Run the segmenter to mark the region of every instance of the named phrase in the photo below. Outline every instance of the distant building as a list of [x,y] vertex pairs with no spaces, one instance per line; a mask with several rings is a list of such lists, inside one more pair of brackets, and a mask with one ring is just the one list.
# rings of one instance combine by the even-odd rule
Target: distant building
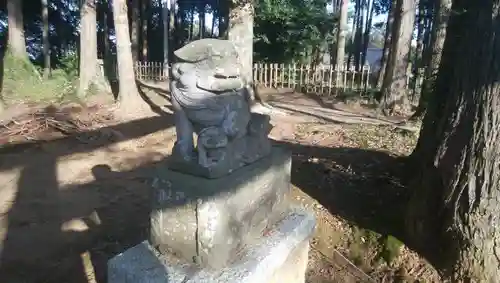
[[[383,48],[376,47],[375,45],[369,44],[368,48],[367,49],[366,60],[365,64],[369,65],[370,67],[371,73],[376,72],[380,69],[382,55],[383,53]],[[330,55],[327,51],[323,54],[322,61],[319,63],[322,65],[330,65]],[[345,61],[347,62],[348,55],[346,53],[346,57]]]

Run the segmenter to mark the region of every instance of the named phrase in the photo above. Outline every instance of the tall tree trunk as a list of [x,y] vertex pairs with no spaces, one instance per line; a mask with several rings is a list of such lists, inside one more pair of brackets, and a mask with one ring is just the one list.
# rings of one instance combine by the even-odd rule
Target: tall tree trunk
[[139,45],[140,47],[139,38],[139,34],[141,26],[140,13],[141,8],[141,4],[139,0],[131,0],[132,9],[131,10],[131,30],[130,34],[131,40],[131,46],[132,54],[134,62],[136,62],[139,56]]
[[427,107],[427,103],[430,93],[432,93],[433,82],[435,81],[439,67],[446,34],[446,30],[451,9],[452,1],[450,0],[436,0],[434,8],[434,17],[430,39],[429,56],[429,63],[426,68],[424,75],[424,79],[420,96],[419,103],[417,110],[413,115],[412,119],[423,117]]
[[211,28],[210,33],[210,37],[212,37],[213,39],[214,35],[215,23],[217,19],[214,14],[212,17]]
[[214,13],[212,13],[212,19],[210,33],[210,37],[213,38],[215,34],[214,35],[215,24],[218,18],[216,17]]
[[365,4],[364,6],[366,0],[356,0],[356,29],[354,37],[354,55],[353,53],[354,62],[356,70],[359,70],[360,62],[360,58],[362,47],[362,36],[363,32],[362,31],[364,20],[363,10],[365,6]]
[[149,9],[150,5],[149,0],[141,0],[141,14],[140,18],[141,22],[140,43],[140,60],[145,61],[149,60],[148,59],[148,20],[150,16],[149,11]]
[[9,49],[14,55],[18,57],[27,58],[26,42],[25,41],[23,21],[22,5],[23,1],[21,0],[7,0],[8,26],[8,45]]
[[150,44],[150,42],[153,42],[153,35],[156,34],[156,30],[153,24],[153,20],[155,13],[151,2],[149,8],[150,6],[150,12],[148,13],[147,22],[147,28],[148,32],[146,36],[148,44],[147,47],[147,55],[148,53],[147,60],[150,61],[155,61],[155,53],[153,52],[153,48],[154,44]]
[[[169,46],[168,50],[169,62],[174,56],[174,52],[176,49],[178,43],[173,41],[175,41],[175,39],[173,31],[175,32],[176,21],[179,16],[176,12],[177,0],[171,0],[170,3],[169,16],[169,20],[168,31],[169,29],[168,38],[168,46]],[[177,9],[181,9],[180,7]]]
[[230,1],[219,1],[220,5],[219,6],[219,10],[218,25],[219,31],[218,38],[223,39],[227,39],[228,35],[229,21],[230,14],[229,16],[229,9]]
[[205,37],[205,29],[206,31],[205,24],[205,8],[206,6],[204,1],[200,1],[198,5],[199,21],[199,39],[201,39]]
[[365,26],[365,29],[363,37],[363,43],[361,60],[361,64],[363,67],[366,62],[367,52],[370,40],[370,36],[371,30],[374,11],[374,5],[373,0],[369,0],[368,2],[366,18],[367,18]]
[[419,155],[419,163],[416,171],[413,195],[409,204],[406,222],[409,241],[416,248],[433,250],[437,258],[431,258],[436,266],[443,269],[453,282],[497,282],[500,277],[500,174],[498,165],[500,161],[500,100],[498,96],[500,89],[500,39],[498,17],[499,0],[485,1],[454,0],[452,9],[461,13],[451,13],[437,79],[430,100],[419,139],[422,145]]
[[359,20],[359,13],[360,5],[358,4],[361,0],[356,0],[354,17],[350,35],[351,35],[350,42],[351,40],[351,49],[348,55],[347,64],[347,68],[349,69],[353,63],[353,59],[354,55],[356,52],[356,39],[357,23]]
[[43,30],[42,34],[43,40],[43,48],[44,66],[44,70],[43,75],[46,80],[50,77],[51,69],[51,57],[50,53],[49,32],[48,7],[48,0],[43,0],[41,1],[42,5],[42,14]]
[[167,74],[169,64],[170,62],[169,60],[170,48],[172,48],[169,43],[170,42],[169,37],[170,39],[170,21],[172,12],[168,4],[168,1],[164,1],[160,4],[162,5],[163,33],[163,72]]
[[344,66],[345,56],[346,38],[348,26],[347,27],[348,13],[348,0],[341,0],[342,2],[340,10],[339,26],[339,30],[337,34],[337,38],[336,59],[336,69],[339,70],[343,69]]
[[254,11],[253,0],[238,0],[233,3],[229,13],[229,17],[228,40],[232,41],[236,47],[241,64],[241,76],[245,83],[250,95],[250,100],[266,105],[257,91],[253,83],[253,41]]
[[194,38],[194,18],[195,8],[193,5],[190,10],[190,14],[189,33],[189,42],[193,40]]
[[427,67],[430,62],[431,54],[431,44],[430,40],[432,31],[433,11],[434,10],[433,5],[434,5],[433,1],[427,1],[426,4],[424,22],[424,32],[422,41],[423,45],[422,58],[422,66],[423,66]]
[[102,44],[101,42],[103,48],[102,53],[105,70],[105,75],[108,80],[112,80],[116,79],[116,71],[115,65],[116,61],[111,54],[110,50],[109,29],[109,20],[110,8],[109,3],[105,1],[101,1],[99,8],[100,20],[103,26],[102,39]]
[[229,20],[228,39],[234,43],[238,52],[242,67],[241,72],[242,77],[246,83],[250,84],[252,83],[253,57],[253,32],[254,12],[253,1],[249,0],[238,0],[230,10],[229,15]]
[[392,42],[381,91],[381,100],[378,108],[386,114],[391,114],[395,111],[397,106],[401,106],[404,108],[408,106],[407,83],[407,73],[409,60],[410,44],[413,32],[415,13],[415,0],[397,0],[395,19],[392,32]]
[[185,21],[187,9],[187,3],[183,1],[180,1],[178,11],[177,10],[175,14],[172,10],[171,14],[174,15],[174,24],[173,39],[172,46],[169,48],[173,51],[182,46],[185,42],[189,32],[186,28]]
[[98,63],[97,48],[97,24],[95,0],[82,0],[80,10],[80,18],[81,16],[80,25],[80,68],[78,97],[85,97],[88,91],[91,86],[95,87],[100,90],[109,90]]
[[142,100],[138,92],[134,74],[134,65],[128,28],[127,5],[126,0],[113,0],[113,17],[115,25],[116,43],[119,80],[119,96],[120,106],[124,113],[131,114],[138,110],[140,105],[137,105],[137,101]]
[[223,39],[225,32],[227,29],[224,24],[223,19],[224,21],[223,16],[221,12],[219,12],[220,14],[218,16],[218,37],[219,39]]
[[421,78],[422,73],[420,69],[424,66],[423,63],[423,56],[425,25],[425,19],[427,6],[430,1],[428,0],[419,0],[418,3],[418,18],[417,16],[418,21],[416,25],[417,27],[417,36],[416,40],[417,44],[415,49],[413,61],[413,75],[415,79],[415,83],[413,87],[413,95],[418,91],[417,87]]
[[380,68],[378,72],[376,85],[378,89],[381,89],[383,82],[387,65],[391,43],[392,33],[396,4],[396,0],[392,0],[387,19],[386,24],[386,28],[384,40],[384,45],[382,55],[380,61]]
[[[434,0],[427,2],[426,9],[425,27],[424,40],[423,38],[424,47],[424,55],[427,56],[424,60],[425,63],[429,62],[430,60],[430,56],[432,52],[429,51],[430,50],[431,42],[431,34],[434,17],[434,8],[435,0]],[[424,64],[424,66],[427,66],[427,64]],[[429,52],[425,53],[427,50]]]

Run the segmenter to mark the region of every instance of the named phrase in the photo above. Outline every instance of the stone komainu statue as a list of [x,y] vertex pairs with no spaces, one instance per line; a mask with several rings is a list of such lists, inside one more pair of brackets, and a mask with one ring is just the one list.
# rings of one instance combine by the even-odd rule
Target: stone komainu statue
[[[238,168],[251,163],[270,153],[271,145],[268,135],[271,129],[268,116],[250,112],[250,90],[240,75],[240,63],[235,47],[230,41],[215,39],[202,39],[190,43],[174,52],[177,61],[172,67],[170,85],[172,104],[174,109],[177,140],[173,149],[171,167],[172,169],[210,178],[216,178],[227,174]],[[194,132],[197,136],[196,148],[193,137]]]

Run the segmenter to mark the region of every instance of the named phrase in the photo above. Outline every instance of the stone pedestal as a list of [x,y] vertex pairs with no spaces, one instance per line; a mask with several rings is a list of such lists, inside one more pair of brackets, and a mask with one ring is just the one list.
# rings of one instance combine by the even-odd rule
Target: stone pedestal
[[155,194],[151,215],[150,239],[114,258],[108,263],[110,283],[167,282],[276,282],[303,283],[307,264],[307,256],[310,236],[314,231],[315,221],[313,216],[298,208],[292,208],[286,198],[290,188],[291,154],[287,151],[280,148],[273,148],[271,154],[226,176],[215,179],[208,179],[180,173],[161,166],[157,168],[153,185]]
[[279,148],[275,148],[269,156],[229,175],[216,179],[208,179],[180,173],[163,168],[158,169],[159,182],[155,185],[156,194],[152,208],[151,219],[151,245],[163,252],[168,251],[173,253],[182,258],[213,268],[222,268],[228,263],[230,256],[243,246],[250,238],[262,235],[264,230],[275,223],[287,206],[285,198],[290,188],[290,182],[291,160],[290,153]]
[[187,263],[181,259],[176,258],[170,254],[161,254],[146,241],[111,259],[108,264],[108,283],[115,283],[240,283],[304,283],[308,259],[309,239],[313,232],[315,225],[315,220],[312,215],[299,209],[291,209],[284,218],[279,221],[264,235],[235,255],[233,261],[225,267],[221,269],[202,268],[196,265]]

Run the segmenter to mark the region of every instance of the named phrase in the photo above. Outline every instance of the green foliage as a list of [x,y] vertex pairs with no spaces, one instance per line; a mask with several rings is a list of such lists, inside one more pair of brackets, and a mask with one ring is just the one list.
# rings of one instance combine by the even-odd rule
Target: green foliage
[[349,258],[357,265],[362,268],[366,263],[366,255],[369,254],[369,250],[376,250],[378,254],[377,258],[384,261],[389,265],[399,256],[403,243],[396,238],[390,235],[381,235],[371,230],[354,227],[353,240],[350,245],[350,251]]
[[376,248],[379,246],[378,238],[379,240],[380,235],[375,232],[371,230],[353,227],[353,236],[352,241],[349,248],[349,257],[353,262],[356,265],[362,269],[369,265],[367,261],[369,260],[367,256],[369,254],[369,250]]
[[400,241],[396,238],[390,235],[381,238],[381,247],[380,256],[384,259],[386,263],[391,264],[396,257],[399,256],[401,249],[402,245],[403,245],[401,241]]
[[293,61],[304,61],[310,59],[316,48],[330,44],[333,42],[337,20],[336,16],[327,12],[326,7],[327,1],[323,0],[259,0],[256,4],[254,35],[254,55],[256,61],[263,61],[277,63],[287,63]]
[[64,72],[66,75],[68,79],[73,80],[78,77],[79,67],[78,55],[75,53],[71,53],[64,56],[61,60],[61,68]]
[[59,100],[64,96],[74,91],[73,85],[64,71],[60,70],[53,70],[51,79],[43,80],[35,66],[27,59],[14,56],[11,52],[7,50],[4,57],[4,72],[2,90],[2,97],[5,102],[9,104],[23,102],[46,102]]

